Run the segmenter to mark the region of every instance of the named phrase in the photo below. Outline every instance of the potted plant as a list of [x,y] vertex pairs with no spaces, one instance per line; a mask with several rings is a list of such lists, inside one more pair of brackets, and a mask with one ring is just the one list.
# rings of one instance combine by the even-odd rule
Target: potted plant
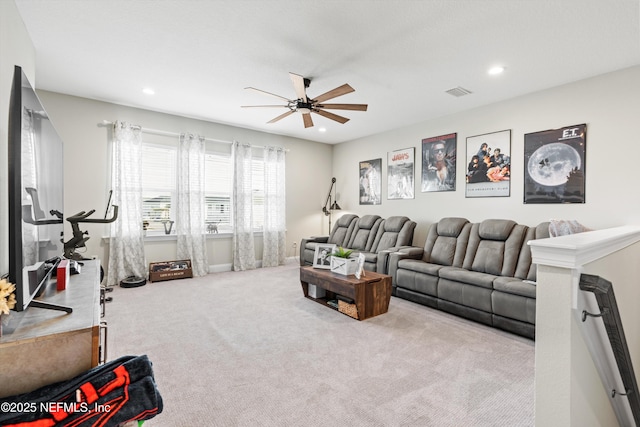
[[348,258],[353,252],[353,250],[345,249],[342,247],[338,247],[331,255],[331,271],[345,276],[355,274],[358,267],[358,262],[357,258]]

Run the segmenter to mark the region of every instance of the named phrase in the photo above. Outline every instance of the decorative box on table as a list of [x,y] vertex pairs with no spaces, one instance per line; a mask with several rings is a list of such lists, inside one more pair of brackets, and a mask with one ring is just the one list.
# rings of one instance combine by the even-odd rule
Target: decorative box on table
[[346,276],[355,274],[358,268],[358,258],[344,258],[333,256],[331,258],[331,271],[336,273],[341,274]]

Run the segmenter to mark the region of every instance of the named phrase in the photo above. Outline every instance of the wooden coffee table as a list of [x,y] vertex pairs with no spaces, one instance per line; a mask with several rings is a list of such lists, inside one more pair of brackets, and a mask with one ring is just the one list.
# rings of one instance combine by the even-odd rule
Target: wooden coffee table
[[[357,309],[357,319],[362,320],[382,314],[387,312],[391,296],[391,276],[365,270],[365,275],[358,279],[353,275],[346,276],[334,273],[329,270],[314,268],[310,266],[300,267],[300,280],[305,297],[324,305],[330,307],[327,302],[339,295],[352,299]],[[309,295],[309,283],[310,283],[326,290],[326,296],[322,298],[314,298]]]

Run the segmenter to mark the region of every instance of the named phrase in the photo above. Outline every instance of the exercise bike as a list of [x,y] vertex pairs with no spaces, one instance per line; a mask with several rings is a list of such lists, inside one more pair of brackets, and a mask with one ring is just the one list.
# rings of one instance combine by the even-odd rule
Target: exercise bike
[[[113,204],[113,212],[111,217],[107,218],[110,209],[111,197],[111,192],[110,192],[108,205],[103,219],[88,218],[95,213],[95,209],[86,212],[82,211],[65,219],[71,224],[72,232],[72,236],[68,241],[60,240],[64,245],[64,258],[77,262],[80,266],[84,264],[81,262],[92,258],[86,258],[76,250],[86,247],[85,243],[89,240],[88,231],[81,231],[79,223],[97,223],[104,224],[114,222],[118,216],[118,206]],[[113,291],[113,288],[101,286],[101,300],[105,302],[111,302],[113,298],[104,296],[104,293]],[[100,264],[100,283],[102,284],[104,277],[104,269]]]

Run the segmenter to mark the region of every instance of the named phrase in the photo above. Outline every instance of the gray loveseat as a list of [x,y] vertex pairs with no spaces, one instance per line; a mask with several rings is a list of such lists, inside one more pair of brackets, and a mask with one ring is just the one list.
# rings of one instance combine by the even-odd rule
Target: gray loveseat
[[530,338],[535,338],[536,266],[531,264],[531,253],[527,242],[534,239],[549,237],[549,223],[543,223],[535,227],[529,227],[504,219],[490,219],[477,223],[471,223],[465,218],[445,218],[430,227],[424,248],[405,248],[389,255],[388,271],[393,279],[393,292],[395,296],[445,311]]
[[369,271],[387,273],[390,254],[405,248],[411,248],[416,223],[405,216],[394,216],[384,219],[377,215],[367,215],[360,217],[349,214],[339,218],[334,227],[330,236],[314,237],[302,239],[300,247],[300,266],[312,265],[316,247],[318,243],[326,243],[335,244],[354,251],[350,257],[358,257],[361,252],[365,258],[364,268]]

